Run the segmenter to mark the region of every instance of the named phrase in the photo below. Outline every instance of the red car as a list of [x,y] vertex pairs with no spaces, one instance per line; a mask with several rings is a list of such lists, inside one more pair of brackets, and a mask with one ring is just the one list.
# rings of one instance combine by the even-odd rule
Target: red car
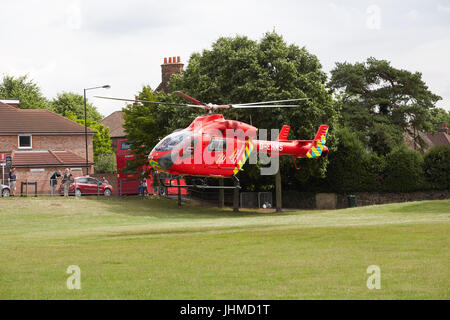
[[[98,195],[111,196],[113,192],[113,187],[108,183],[103,182],[92,177],[86,176],[74,178],[74,182],[71,183],[69,189],[69,194],[77,196],[86,195]],[[59,194],[64,195],[64,187],[62,183],[59,188]]]

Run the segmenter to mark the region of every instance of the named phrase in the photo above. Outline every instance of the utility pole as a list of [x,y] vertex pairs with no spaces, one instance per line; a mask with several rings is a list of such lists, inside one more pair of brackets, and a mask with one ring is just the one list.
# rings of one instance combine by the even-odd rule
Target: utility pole
[[281,179],[281,175],[280,170],[279,168],[275,176],[276,198],[276,212],[281,212],[282,210],[282,194]]
[[221,188],[219,190],[219,208],[223,208],[224,206],[224,187],[223,189],[224,184],[224,180],[223,178],[219,178],[219,185]]

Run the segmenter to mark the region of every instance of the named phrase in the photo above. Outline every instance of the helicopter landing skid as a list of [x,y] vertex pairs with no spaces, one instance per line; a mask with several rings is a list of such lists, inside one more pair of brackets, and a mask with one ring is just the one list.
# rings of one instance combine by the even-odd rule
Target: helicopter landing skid
[[[234,175],[233,178],[234,186],[211,186],[206,184],[206,179],[199,179],[202,184],[198,184],[193,181],[194,183],[190,185],[180,185],[180,177],[172,178],[169,180],[169,184],[166,184],[165,181],[167,179],[159,179],[160,185],[165,188],[167,195],[168,193],[168,188],[178,188],[178,206],[181,206],[181,188],[188,188],[203,189],[201,190],[208,189],[217,189],[221,190],[228,189],[234,189],[233,204],[233,211],[238,213],[239,201],[239,191],[242,187],[240,185],[239,179]],[[177,185],[172,185],[172,180],[177,180]]]

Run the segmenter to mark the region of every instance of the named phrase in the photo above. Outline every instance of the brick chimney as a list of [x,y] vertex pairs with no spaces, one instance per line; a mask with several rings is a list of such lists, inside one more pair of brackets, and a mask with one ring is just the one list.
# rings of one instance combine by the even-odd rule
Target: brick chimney
[[446,123],[442,123],[441,126],[440,132],[443,132],[448,134],[448,128]]
[[170,79],[170,77],[174,74],[182,74],[184,64],[181,63],[181,59],[179,55],[178,57],[169,57],[164,58],[164,62],[161,66],[162,77],[162,81],[158,87],[157,86],[156,91],[163,91],[167,93],[168,91],[168,83]]

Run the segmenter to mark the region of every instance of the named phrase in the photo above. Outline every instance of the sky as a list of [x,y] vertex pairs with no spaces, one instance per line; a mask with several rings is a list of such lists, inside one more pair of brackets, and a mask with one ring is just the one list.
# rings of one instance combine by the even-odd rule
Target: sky
[[334,68],[336,62],[361,62],[370,57],[389,60],[394,67],[421,73],[430,90],[444,98],[436,104],[450,111],[450,0],[372,1],[358,0],[312,1],[276,0],[229,0],[225,1],[203,0],[178,1],[174,0],[155,1],[81,0],[0,0],[0,76],[8,75],[19,76],[26,74],[37,84],[48,99],[54,99],[58,93],[67,92],[84,93],[82,89],[109,84],[111,89],[88,90],[88,98],[104,116],[121,109],[124,103],[93,98],[95,94],[132,99],[144,84],[156,88],[161,80],[161,67],[164,57],[180,56],[183,63],[187,63],[191,54],[208,49],[218,38],[244,35],[254,40],[260,40],[265,33],[273,30],[282,35],[287,43],[304,47],[320,59],[324,71],[328,72]]

